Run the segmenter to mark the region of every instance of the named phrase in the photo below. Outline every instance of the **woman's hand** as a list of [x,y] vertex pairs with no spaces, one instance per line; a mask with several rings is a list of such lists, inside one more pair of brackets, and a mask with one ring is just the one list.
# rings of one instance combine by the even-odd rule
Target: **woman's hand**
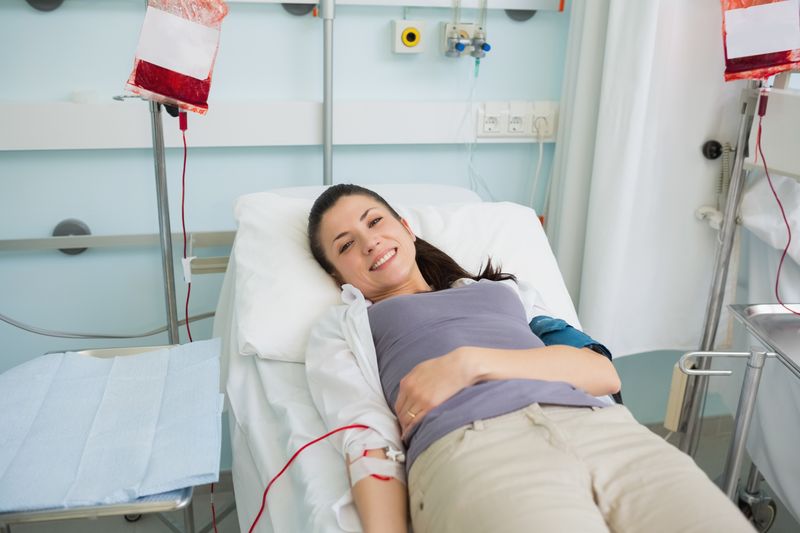
[[469,356],[469,349],[465,347],[456,349],[442,356],[422,362],[412,369],[400,382],[395,408],[401,427],[403,439],[407,436],[410,430],[430,411],[469,385],[473,384],[474,369]]

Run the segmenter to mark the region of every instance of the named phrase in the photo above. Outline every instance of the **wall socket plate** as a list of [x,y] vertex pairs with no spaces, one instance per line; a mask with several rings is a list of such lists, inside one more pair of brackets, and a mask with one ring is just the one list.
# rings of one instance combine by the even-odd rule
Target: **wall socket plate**
[[554,142],[556,133],[558,116],[558,101],[502,101],[500,102],[485,102],[478,106],[476,133],[476,137],[513,138],[518,138],[537,141],[541,138],[544,142]]

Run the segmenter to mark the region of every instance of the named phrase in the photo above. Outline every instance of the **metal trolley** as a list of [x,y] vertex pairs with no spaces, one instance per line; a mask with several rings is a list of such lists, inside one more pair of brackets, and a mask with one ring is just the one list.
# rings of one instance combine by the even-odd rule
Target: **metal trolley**
[[776,505],[769,497],[760,492],[759,487],[762,478],[756,466],[752,465],[745,485],[739,490],[739,483],[745,452],[745,444],[753,413],[763,367],[767,358],[775,358],[800,379],[800,348],[796,340],[800,331],[800,320],[781,305],[773,304],[750,305],[736,304],[729,307],[737,318],[758,341],[771,351],[729,352],[701,351],[685,353],[679,361],[680,370],[689,375],[700,376],[727,376],[733,373],[729,370],[692,369],[692,360],[697,358],[724,357],[748,358],[748,360],[735,420],[733,437],[729,448],[721,487],[726,493],[754,523],[760,531],[767,531],[775,519]]

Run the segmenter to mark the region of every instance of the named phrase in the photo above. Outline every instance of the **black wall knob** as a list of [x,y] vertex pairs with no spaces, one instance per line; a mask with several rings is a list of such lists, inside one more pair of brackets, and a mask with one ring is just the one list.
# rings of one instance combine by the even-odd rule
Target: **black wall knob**
[[710,160],[716,159],[720,157],[722,153],[722,144],[715,140],[709,140],[703,144],[702,148],[702,152],[705,157]]

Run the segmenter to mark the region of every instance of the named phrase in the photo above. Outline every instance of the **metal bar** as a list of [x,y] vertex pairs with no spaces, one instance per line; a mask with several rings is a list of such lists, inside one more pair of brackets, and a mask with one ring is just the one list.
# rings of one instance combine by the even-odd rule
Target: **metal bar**
[[191,261],[191,274],[203,274],[222,273],[226,272],[229,261],[229,257],[220,256],[216,257],[196,258]]
[[752,463],[749,472],[747,481],[745,487],[745,492],[752,495],[758,493],[762,477],[755,463]]
[[184,533],[170,521],[164,516],[160,513],[157,513],[156,516],[158,519],[174,533]]
[[191,501],[184,509],[184,517],[185,533],[195,533],[194,515],[193,510],[193,505]]
[[324,88],[323,111],[323,185],[329,185],[333,184],[332,169],[333,111],[333,25],[335,0],[322,0],[321,7],[324,29]]
[[[160,234],[130,234],[128,235],[93,235],[52,237],[0,240],[0,252],[9,251],[24,251],[53,250],[63,248],[98,248],[154,246],[160,243]],[[190,234],[194,247],[228,246],[232,245],[235,234],[234,230],[225,232],[199,232]],[[171,238],[182,239],[182,234],[174,233]]]
[[180,342],[178,327],[178,321],[172,248],[169,213],[168,196],[163,129],[160,103],[150,102],[152,132],[159,222],[165,304],[168,326],[169,344],[176,344]]
[[733,436],[729,450],[724,473],[723,489],[731,500],[736,501],[738,484],[743,460],[747,435],[752,418],[762,370],[767,356],[765,352],[753,351],[749,360],[743,383],[737,411]]
[[698,357],[702,359],[714,357],[749,357],[751,352],[721,352],[699,351],[689,352],[682,355],[678,362],[678,366],[683,373],[692,376],[727,376],[733,373],[729,370],[703,370],[690,368],[688,364],[690,359]]
[[151,513],[157,514],[182,509],[188,504],[192,496],[191,489],[185,489],[176,495],[168,493],[157,496],[166,498],[165,494],[170,494],[170,499],[140,500],[118,504],[95,505],[80,507],[51,509],[36,511],[24,511],[0,514],[0,523],[15,524],[65,520],[70,519],[93,519],[101,517]]
[[[700,350],[709,351],[713,349],[723,302],[726,283],[736,229],[736,218],[747,173],[743,170],[743,162],[756,108],[760,81],[750,81],[747,89],[742,91],[742,108],[734,162],[727,200],[715,258],[714,276],[707,306]],[[708,384],[708,376],[689,376],[682,407],[679,428],[681,435],[679,449],[693,456],[697,451]],[[704,358],[700,363],[700,370],[707,370],[711,365],[711,358]]]

